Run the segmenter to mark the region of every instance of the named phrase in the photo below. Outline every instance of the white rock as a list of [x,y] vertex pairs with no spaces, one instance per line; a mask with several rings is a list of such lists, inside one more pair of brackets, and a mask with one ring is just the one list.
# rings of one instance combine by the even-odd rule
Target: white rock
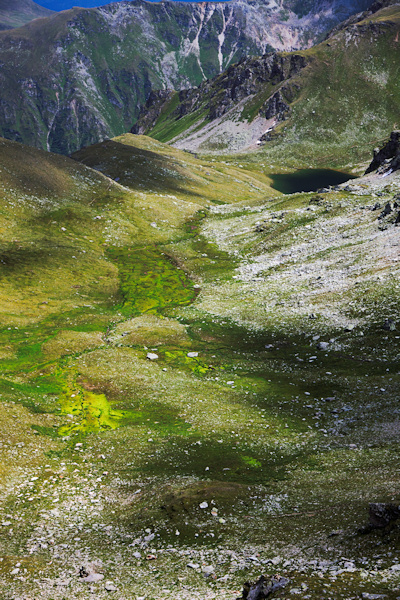
[[90,573],[88,576],[83,578],[83,581],[87,583],[96,583],[104,579],[104,575],[103,574],[92,572],[94,573]]
[[202,509],[205,509],[209,507],[207,506],[209,506],[207,501],[203,501],[205,502],[200,503],[199,507]]
[[108,591],[117,591],[117,589],[115,585],[111,581],[107,581],[105,584],[105,589]]
[[154,361],[152,360],[156,360],[160,357],[157,354],[149,352],[147,355],[147,359]]
[[198,357],[199,353],[197,352],[189,352],[188,354],[187,352],[187,357],[192,358]]

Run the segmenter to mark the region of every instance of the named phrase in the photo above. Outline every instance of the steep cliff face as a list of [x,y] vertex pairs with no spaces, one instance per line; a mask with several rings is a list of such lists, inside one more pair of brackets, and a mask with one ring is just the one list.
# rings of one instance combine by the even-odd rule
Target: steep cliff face
[[[197,85],[221,72],[231,64],[240,61],[243,57],[262,54],[273,49],[286,51],[309,46],[344,14],[340,2],[310,2],[306,12],[293,2],[231,0],[225,3],[186,3],[174,2],[152,3],[138,0],[134,2],[119,2],[96,9],[72,9],[43,21],[30,23],[24,29],[0,33],[0,136],[61,153],[69,153],[81,147],[130,129],[142,105],[154,89],[181,89]],[[369,0],[347,2],[344,12],[348,15]]]
[[12,29],[13,28],[20,27],[33,20],[38,18],[52,16],[53,11],[43,7],[30,0],[0,0],[0,30]]
[[271,142],[266,150],[290,153],[297,147],[297,162],[310,153],[313,161],[317,155],[341,154],[343,150],[353,152],[352,148],[366,149],[387,137],[398,120],[398,105],[400,101],[400,46],[400,4],[385,2],[388,6],[378,11],[381,2],[376,2],[374,12],[369,11],[356,19],[352,19],[321,43],[310,49],[299,52],[267,54],[260,58],[249,58],[231,66],[222,74],[196,88],[161,97],[154,103],[150,97],[132,130],[133,133],[149,134],[157,139],[191,151],[238,151],[261,146],[266,142]]
[[[137,134],[147,133],[157,126],[164,116],[169,122],[178,121],[186,116],[193,115],[210,122],[221,118],[243,101],[253,97],[258,94],[262,94],[266,97],[259,107],[258,113],[268,119],[276,116],[280,119],[284,119],[290,108],[286,101],[293,100],[293,95],[287,82],[307,65],[307,58],[301,54],[281,54],[269,53],[260,58],[247,59],[229,67],[224,73],[209,81],[203,82],[200,86],[177,93],[171,92],[153,92],[149,97],[145,105],[141,108],[137,122],[132,129],[132,133]],[[269,95],[267,90],[275,90]],[[275,91],[276,86],[282,87]]]

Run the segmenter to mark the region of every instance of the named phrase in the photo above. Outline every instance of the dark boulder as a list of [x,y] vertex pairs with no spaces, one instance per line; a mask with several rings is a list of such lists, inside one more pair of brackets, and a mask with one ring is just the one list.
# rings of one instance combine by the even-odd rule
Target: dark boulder
[[375,148],[374,153],[374,157],[370,165],[364,174],[368,174],[372,172],[377,171],[382,174],[386,172],[392,172],[400,169],[400,131],[392,131],[389,141],[379,150]]
[[244,584],[242,596],[236,600],[264,600],[270,597],[274,593],[284,588],[290,581],[290,580],[279,575],[275,575],[268,579],[262,575],[255,583],[247,582]]
[[400,518],[400,506],[390,503],[370,503],[369,508],[369,516],[370,524],[371,528],[376,529],[382,529],[386,527],[395,521]]

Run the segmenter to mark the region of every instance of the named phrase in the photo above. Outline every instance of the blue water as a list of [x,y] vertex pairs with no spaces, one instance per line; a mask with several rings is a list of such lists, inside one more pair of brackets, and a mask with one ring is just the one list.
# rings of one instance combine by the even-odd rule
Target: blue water
[[290,194],[300,192],[311,192],[326,187],[340,184],[356,177],[344,172],[327,169],[304,169],[287,174],[273,174],[268,176],[273,180],[271,187],[285,194]]

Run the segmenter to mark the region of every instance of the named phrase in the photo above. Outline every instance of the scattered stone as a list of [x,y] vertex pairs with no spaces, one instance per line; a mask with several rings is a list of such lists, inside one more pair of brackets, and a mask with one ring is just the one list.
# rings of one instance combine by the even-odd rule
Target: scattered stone
[[195,358],[198,357],[199,353],[197,352],[189,352],[188,354],[187,352],[187,357],[191,358]]
[[157,354],[149,352],[147,355],[147,359],[151,360],[152,361],[156,360],[160,357]]
[[193,569],[198,569],[200,565],[197,563],[193,563],[191,562],[187,564],[187,567]]
[[117,588],[112,582],[108,581],[105,584],[105,589],[110,592],[117,591]]
[[376,211],[382,208],[382,205],[379,203],[375,203],[375,204],[371,209],[371,211]]
[[343,534],[343,530],[334,530],[336,531],[332,531],[329,535],[328,533],[328,538],[338,536],[342,534]]
[[383,210],[380,214],[378,218],[380,220],[384,218],[393,212],[393,209],[391,204],[390,202],[386,204]]
[[204,566],[202,570],[203,574],[205,577],[209,577],[213,575],[214,573],[214,567],[212,566]]
[[200,503],[199,507],[202,509],[205,509],[209,507],[207,506],[209,506],[207,501],[203,501],[205,502]]
[[322,341],[318,343],[317,347],[321,350],[327,350],[329,347],[329,342],[326,342]]
[[382,529],[386,527],[386,526],[400,518],[400,506],[395,504],[389,503],[369,503],[369,511],[370,527],[374,529]]
[[388,597],[384,594],[373,594],[365,592],[363,592],[361,596],[363,600],[377,600],[386,598]]
[[284,588],[290,581],[290,580],[283,577],[278,574],[268,579],[262,575],[256,583],[247,582],[244,584],[242,596],[236,600],[263,600],[267,598],[272,594]]
[[83,581],[87,583],[97,583],[102,580],[104,579],[104,575],[100,573],[93,572],[84,577],[81,575]]
[[82,566],[79,571],[79,575],[85,583],[97,583],[102,580],[104,579],[104,575],[101,573],[99,573],[91,566],[88,567]]
[[382,327],[384,330],[389,331],[394,331],[396,330],[396,326],[395,322],[391,319],[386,319]]

